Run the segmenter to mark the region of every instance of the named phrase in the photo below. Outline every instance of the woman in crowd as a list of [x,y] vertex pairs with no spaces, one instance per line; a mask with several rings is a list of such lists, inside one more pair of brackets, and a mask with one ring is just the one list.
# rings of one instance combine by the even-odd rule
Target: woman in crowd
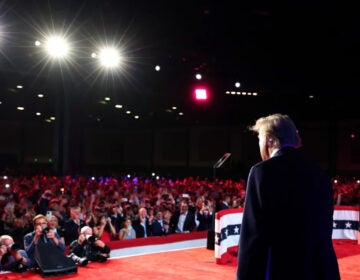
[[104,242],[107,243],[112,240],[117,239],[117,237],[115,229],[111,222],[111,218],[106,216],[107,215],[102,215],[98,218],[98,222],[93,228],[94,235]]
[[120,229],[118,236],[120,240],[125,240],[134,239],[136,238],[136,234],[134,228],[132,227],[132,223],[130,218],[126,218],[123,223],[123,228]]

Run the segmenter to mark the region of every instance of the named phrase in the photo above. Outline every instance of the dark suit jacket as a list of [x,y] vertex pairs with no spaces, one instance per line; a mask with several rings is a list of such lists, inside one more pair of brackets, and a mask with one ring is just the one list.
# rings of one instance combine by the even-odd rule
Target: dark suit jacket
[[[190,210],[188,210],[184,223],[183,228],[183,232],[186,231],[192,232],[196,230],[195,216],[194,212]],[[171,232],[175,233],[176,231],[179,220],[180,215],[180,211],[178,209],[177,212],[176,210],[171,218],[170,223]]]
[[229,209],[229,206],[226,204],[222,202],[223,203],[220,203],[219,207],[219,211],[227,209]]
[[197,215],[197,220],[199,221],[199,225],[197,227],[197,231],[202,231],[211,230],[213,227],[214,213],[209,214],[211,213],[206,214],[202,212],[199,212]]
[[[333,193],[330,181],[325,174],[316,164],[302,156],[299,151],[292,148],[284,148],[276,153],[272,158],[261,162],[252,167],[249,174],[245,204],[240,236],[237,275],[237,280],[281,280],[285,279],[298,280],[336,280],[340,279],[337,261],[332,244]],[[269,278],[265,278],[268,273]]]
[[86,226],[86,222],[84,220],[80,219],[80,225],[76,224],[73,219],[69,218],[64,224],[63,231],[65,242],[66,245],[70,245],[72,241],[77,240],[79,236],[80,231],[83,226]]
[[[145,237],[145,230],[141,223],[140,219],[137,217],[132,223],[132,225],[136,233],[136,238],[141,238]],[[147,237],[151,236],[151,229],[150,224],[148,218],[144,219],[146,220],[145,224],[146,228]]]
[[[151,224],[151,235],[154,236],[161,236],[165,235],[169,233],[168,231],[165,232],[163,228],[163,227],[158,220],[154,219],[152,223]],[[167,223],[167,222],[163,220],[163,224],[166,225]]]

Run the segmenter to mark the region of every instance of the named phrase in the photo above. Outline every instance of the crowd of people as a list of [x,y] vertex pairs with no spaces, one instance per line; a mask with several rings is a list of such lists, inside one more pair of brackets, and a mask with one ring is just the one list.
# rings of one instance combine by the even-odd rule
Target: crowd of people
[[[0,176],[0,261],[2,270],[16,270],[21,271],[25,268],[36,268],[34,245],[40,242],[49,243],[56,247],[64,254],[68,247],[67,253],[77,264],[86,265],[88,261],[106,261],[110,254],[109,241],[120,240],[210,230],[213,226],[215,212],[227,208],[243,207],[246,193],[246,180],[239,180],[203,179],[190,177],[176,180],[164,178],[147,178],[126,176],[117,178],[113,177],[64,176],[64,177],[38,175],[34,176]],[[339,202],[339,192],[343,202],[358,204],[360,195],[359,182],[355,180],[350,184],[343,185],[338,178],[333,184],[334,190],[334,204]]]
[[243,203],[245,194],[245,181],[234,182],[230,180],[217,180],[213,182],[207,179],[190,178],[179,180],[133,177],[128,176],[120,178],[109,177],[105,178],[95,178],[83,176],[64,177],[37,175],[38,176],[1,176],[0,181],[0,227],[1,245],[0,257],[2,270],[6,270],[10,267],[8,263],[12,263],[11,270],[20,270],[20,267],[37,268],[36,247],[42,244],[56,248],[63,254],[67,251],[68,257],[80,265],[86,265],[88,261],[105,262],[110,254],[109,241],[120,240],[198,231],[204,231],[212,229],[214,221],[214,213],[218,210],[229,207],[241,207]]

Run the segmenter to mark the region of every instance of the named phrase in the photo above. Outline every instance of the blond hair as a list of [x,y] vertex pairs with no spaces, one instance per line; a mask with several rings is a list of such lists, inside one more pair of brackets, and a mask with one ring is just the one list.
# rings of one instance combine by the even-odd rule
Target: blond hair
[[13,241],[13,238],[9,235],[3,235],[1,236],[0,237],[0,245],[3,245],[3,243],[5,240],[9,240],[9,239]]
[[35,226],[36,220],[37,220],[42,218],[46,220],[46,217],[44,215],[40,214],[36,215],[33,219],[33,223]]
[[291,145],[297,147],[301,146],[301,139],[298,133],[298,131],[294,123],[289,116],[277,113],[278,114],[273,114],[268,116],[257,119],[255,124],[249,127],[250,130],[255,132],[261,135],[272,137],[278,145]]

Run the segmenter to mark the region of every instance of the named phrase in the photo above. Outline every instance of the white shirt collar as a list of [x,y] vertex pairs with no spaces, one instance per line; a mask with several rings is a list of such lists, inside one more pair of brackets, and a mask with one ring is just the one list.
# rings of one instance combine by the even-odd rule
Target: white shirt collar
[[270,158],[274,156],[276,152],[277,152],[281,149],[279,148],[275,148],[272,152],[270,156]]
[[276,152],[277,152],[281,149],[287,147],[294,147],[294,146],[289,144],[286,144],[282,145],[282,146],[278,148],[274,148],[274,150],[272,152],[270,156],[270,158],[274,156]]

